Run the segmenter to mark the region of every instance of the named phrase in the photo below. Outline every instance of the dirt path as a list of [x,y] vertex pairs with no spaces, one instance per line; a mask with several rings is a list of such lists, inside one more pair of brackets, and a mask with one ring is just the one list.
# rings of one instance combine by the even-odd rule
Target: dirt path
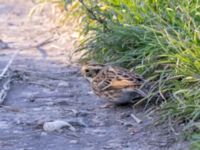
[[[33,4],[24,0],[13,1],[9,0],[0,0],[0,41],[0,70],[0,74],[8,62],[15,51],[22,49],[12,65],[10,73],[12,76],[6,76],[0,80],[0,89],[3,89],[3,85],[10,79],[12,81],[4,103],[0,107],[0,150],[102,150],[174,150],[178,149],[182,150],[187,149],[187,143],[179,143],[175,142],[175,136],[169,130],[166,125],[152,127],[151,122],[156,118],[152,115],[147,115],[140,110],[134,110],[130,107],[123,107],[107,108],[103,109],[99,107],[105,101],[100,101],[91,91],[88,84],[81,76],[77,65],[71,63],[72,40],[70,31],[63,34],[63,30],[50,22],[46,16],[35,16],[31,22],[27,20],[27,15]],[[49,132],[44,131],[43,127],[43,123],[57,120],[61,120],[69,123],[73,127],[69,128],[64,128],[57,131]],[[130,114],[133,113],[144,121],[140,124],[136,123]],[[63,35],[68,37],[63,39]]]

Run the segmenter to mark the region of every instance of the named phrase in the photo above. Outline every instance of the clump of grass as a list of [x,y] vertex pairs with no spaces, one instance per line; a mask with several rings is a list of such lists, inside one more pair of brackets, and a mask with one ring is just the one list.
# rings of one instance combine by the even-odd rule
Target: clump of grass
[[[103,0],[99,3],[95,3],[91,0],[89,4],[85,2],[86,8],[85,10],[88,15],[86,35],[90,35],[81,43],[82,48],[86,51],[84,59],[88,60],[93,59],[103,63],[114,63],[129,68],[134,68],[139,73],[143,74],[145,78],[154,81],[158,91],[154,94],[159,94],[168,101],[161,107],[165,108],[165,117],[171,117],[177,122],[184,122],[185,126],[184,130],[189,132],[193,128],[199,129],[200,117],[200,12],[200,0],[192,0],[188,1],[184,0],[178,0],[174,1],[168,0],[164,1],[158,0],[146,0],[142,1],[132,0]],[[169,93],[169,97],[163,97],[165,92]],[[200,138],[194,138],[199,140],[195,145],[200,145]],[[200,137],[200,133],[194,136],[196,137]]]

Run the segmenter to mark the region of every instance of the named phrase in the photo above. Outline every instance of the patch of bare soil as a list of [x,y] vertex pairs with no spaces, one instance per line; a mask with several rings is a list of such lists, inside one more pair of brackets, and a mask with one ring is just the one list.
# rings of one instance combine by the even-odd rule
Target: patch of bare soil
[[[0,149],[3,150],[151,150],[187,150],[189,145],[185,142],[176,142],[176,137],[170,130],[167,125],[152,126],[152,121],[158,118],[155,114],[146,113],[141,109],[134,109],[130,106],[107,108],[99,108],[105,102],[99,99],[92,93],[88,83],[84,80],[79,71],[79,66],[71,61],[77,57],[72,55],[73,47],[73,40],[71,30],[64,31],[49,20],[47,16],[43,15],[33,17],[32,21],[28,21],[27,16],[30,9],[33,5],[31,1],[19,0],[0,0],[0,92]],[[6,66],[16,51],[20,52],[6,70]],[[134,115],[143,122],[139,123],[134,119]]]

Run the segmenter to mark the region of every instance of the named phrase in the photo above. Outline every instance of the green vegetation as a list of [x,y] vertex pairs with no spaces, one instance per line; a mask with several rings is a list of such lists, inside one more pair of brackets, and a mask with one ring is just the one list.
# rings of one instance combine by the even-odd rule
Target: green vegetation
[[[81,40],[79,50],[83,50],[86,52],[82,59],[87,60],[96,60],[101,63],[111,63],[120,65],[132,69],[141,74],[148,80],[155,83],[151,95],[158,94],[166,101],[161,105],[164,111],[163,117],[169,117],[176,123],[184,123],[186,127],[182,130],[190,134],[194,149],[200,148],[200,62],[200,0],[111,0],[81,0],[79,1],[73,1],[68,14],[76,14],[79,19],[82,18],[82,24],[83,30],[81,31],[85,38]],[[75,8],[71,8],[75,4]],[[147,100],[151,100],[151,96]],[[60,0],[61,4],[64,1]]]

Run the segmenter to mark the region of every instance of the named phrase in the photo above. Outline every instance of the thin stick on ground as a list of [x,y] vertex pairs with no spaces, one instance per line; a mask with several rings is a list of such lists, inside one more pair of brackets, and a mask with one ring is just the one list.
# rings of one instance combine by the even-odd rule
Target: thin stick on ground
[[0,92],[0,104],[1,106],[4,102],[8,92],[10,88],[11,79],[9,77],[8,79],[3,85],[3,87]]
[[[0,92],[0,105],[3,104],[7,95],[8,90],[10,89],[10,85],[11,81],[10,76],[9,76],[7,81],[3,84],[3,87]],[[0,80],[3,78],[8,71],[14,60],[20,51],[20,49],[18,50],[14,53],[9,61],[3,70],[0,75]]]
[[142,120],[141,120],[132,113],[132,114],[129,115],[139,124],[142,123]]
[[5,68],[3,70],[1,74],[0,75],[0,79],[2,79],[2,78],[6,73],[9,69],[13,62],[16,57],[21,50],[22,49],[28,49],[37,48],[35,49],[39,50],[40,53],[42,53],[43,57],[47,57],[45,56],[47,55],[44,49],[40,48],[41,47],[46,45],[56,40],[56,39],[55,39],[50,38],[46,39],[43,41],[35,45],[28,46],[24,47],[20,47],[19,49],[14,47],[11,49],[17,49],[16,51],[12,56],[12,57],[9,61]]
[[0,75],[0,79],[4,78],[3,77],[3,75],[4,77],[7,71],[8,71],[14,60],[20,51],[20,49],[18,50],[14,53],[9,61],[3,70]]

